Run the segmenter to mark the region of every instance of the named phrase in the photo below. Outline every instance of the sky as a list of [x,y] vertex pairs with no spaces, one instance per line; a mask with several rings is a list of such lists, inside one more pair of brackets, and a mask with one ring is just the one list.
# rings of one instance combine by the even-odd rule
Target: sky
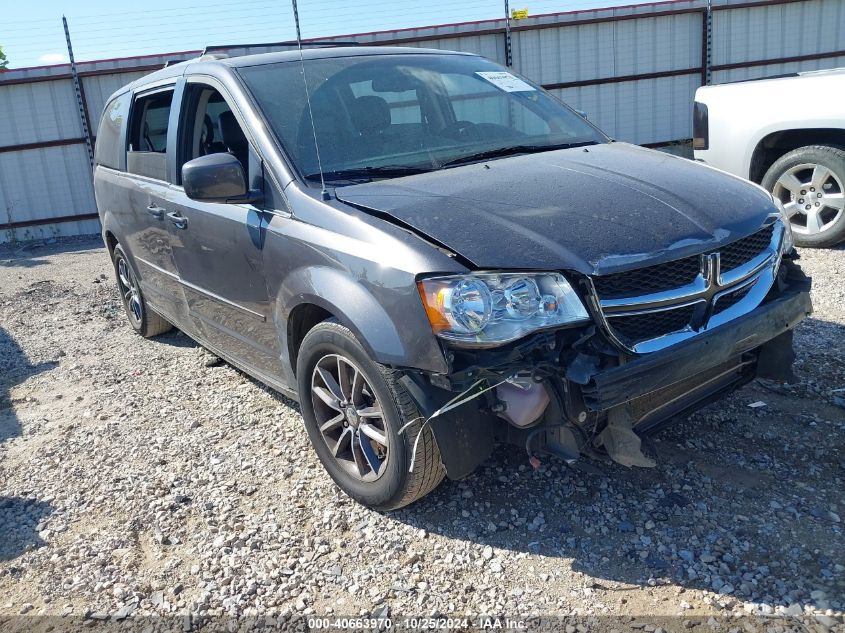
[[[0,0],[0,42],[12,68],[67,62],[67,53],[61,17],[67,15],[75,59],[79,61],[200,49],[207,45],[258,43],[296,39],[290,0],[146,0],[134,3],[120,3],[112,0]],[[504,16],[504,0],[468,0],[446,3],[416,0],[298,0],[302,37],[316,37],[495,18]],[[511,9],[528,9],[530,15],[625,4],[640,3],[636,0],[510,0]]]

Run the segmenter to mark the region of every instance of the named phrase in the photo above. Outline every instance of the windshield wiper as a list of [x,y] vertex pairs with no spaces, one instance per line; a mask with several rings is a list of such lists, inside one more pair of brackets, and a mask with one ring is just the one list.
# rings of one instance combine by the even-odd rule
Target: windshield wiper
[[441,167],[447,167],[471,162],[520,154],[537,153],[543,152],[597,144],[595,140],[581,142],[557,144],[537,145],[516,145],[496,148],[466,155],[450,160],[441,163]]
[[[390,178],[413,175],[432,171],[431,167],[413,166],[390,165],[375,167],[369,166],[365,167],[336,170],[323,172],[323,176],[326,181],[370,181],[377,178]],[[320,173],[316,173],[305,176],[306,181],[307,180],[320,182]]]

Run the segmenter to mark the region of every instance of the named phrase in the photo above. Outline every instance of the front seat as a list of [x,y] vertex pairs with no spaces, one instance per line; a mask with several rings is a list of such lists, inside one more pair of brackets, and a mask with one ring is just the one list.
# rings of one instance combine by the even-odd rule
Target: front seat
[[358,133],[362,145],[361,154],[366,155],[380,154],[387,140],[383,134],[391,126],[391,117],[390,108],[386,100],[377,96],[368,95],[356,98],[351,104],[350,113],[352,122]]
[[228,152],[234,156],[241,162],[246,174],[248,171],[248,152],[249,144],[232,111],[225,111],[218,115],[218,121],[222,136],[222,142]]

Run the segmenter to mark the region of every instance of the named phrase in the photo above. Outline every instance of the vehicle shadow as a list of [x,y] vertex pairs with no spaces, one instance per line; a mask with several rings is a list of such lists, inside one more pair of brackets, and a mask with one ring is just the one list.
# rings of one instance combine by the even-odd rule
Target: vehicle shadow
[[[11,560],[28,550],[42,545],[43,541],[38,534],[38,526],[52,511],[51,504],[23,497],[11,496],[0,496],[0,561]],[[0,409],[0,451],[5,442],[19,436],[22,430],[10,394],[13,386],[40,372],[48,370],[56,366],[55,362],[32,364],[12,337],[0,326]],[[2,453],[0,453],[0,477],[2,477]]]
[[70,253],[90,250],[102,247],[102,239],[97,236],[81,236],[74,238],[64,238],[51,243],[46,243],[42,241],[28,242],[16,245],[6,244],[0,246],[0,267],[11,268],[15,267],[22,268],[33,268],[51,263],[47,257],[60,253]]
[[33,268],[39,266],[48,264],[49,260],[29,257],[21,257],[21,258],[5,260],[0,259],[0,267],[10,268],[14,267],[25,268]]
[[0,327],[0,382],[0,446],[7,440],[19,435],[21,431],[20,423],[15,412],[10,393],[13,386],[25,380],[32,375],[51,369],[58,364],[54,361],[42,363],[35,365],[31,364],[23,351],[12,337],[4,329]]
[[159,343],[165,344],[172,347],[183,348],[196,348],[201,346],[198,343],[175,327],[168,332],[155,337],[153,340]]
[[[0,551],[0,562],[13,560],[22,554],[45,544],[39,533],[39,527],[53,511],[53,506],[49,503],[17,496],[4,497],[0,496]],[[16,572],[14,568],[10,568],[9,572],[14,576]]]
[[[585,575],[585,586],[597,602],[622,601],[630,588],[615,585],[651,586],[666,584],[680,588],[709,590],[714,600],[764,602],[772,608],[809,605],[824,608],[827,601],[845,601],[840,579],[845,539],[841,514],[845,504],[843,452],[845,411],[808,388],[823,382],[825,390],[845,386],[845,326],[809,319],[795,338],[821,336],[814,351],[800,351],[796,371],[804,380],[793,389],[774,390],[757,380],[725,399],[681,419],[646,439],[646,449],[659,463],[655,469],[628,469],[608,461],[585,460],[602,470],[593,475],[568,468],[553,458],[543,458],[541,468],[533,470],[523,449],[501,446],[477,472],[463,482],[446,482],[428,498],[388,516],[430,533],[493,548],[486,555],[506,567],[514,554],[540,555],[535,562],[551,575],[567,565]],[[806,372],[822,350],[826,355],[827,378]],[[765,400],[766,406],[751,409],[750,403]]]

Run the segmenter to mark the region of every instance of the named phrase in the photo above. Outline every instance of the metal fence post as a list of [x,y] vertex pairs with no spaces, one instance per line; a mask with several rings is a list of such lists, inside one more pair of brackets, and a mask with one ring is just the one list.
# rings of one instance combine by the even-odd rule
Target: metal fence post
[[712,0],[707,0],[707,5],[704,17],[705,22],[704,29],[705,43],[703,65],[704,74],[703,81],[703,85],[711,85],[712,73],[711,69],[712,65]]
[[62,19],[66,40],[74,89],[80,120],[90,162],[92,169],[94,164],[94,151],[87,112],[87,106],[84,99],[81,83],[78,74],[73,53],[67,19],[63,14]]
[[506,66],[511,67],[512,65],[512,45],[511,40],[510,19],[509,0],[504,0],[505,16],[505,58]]

